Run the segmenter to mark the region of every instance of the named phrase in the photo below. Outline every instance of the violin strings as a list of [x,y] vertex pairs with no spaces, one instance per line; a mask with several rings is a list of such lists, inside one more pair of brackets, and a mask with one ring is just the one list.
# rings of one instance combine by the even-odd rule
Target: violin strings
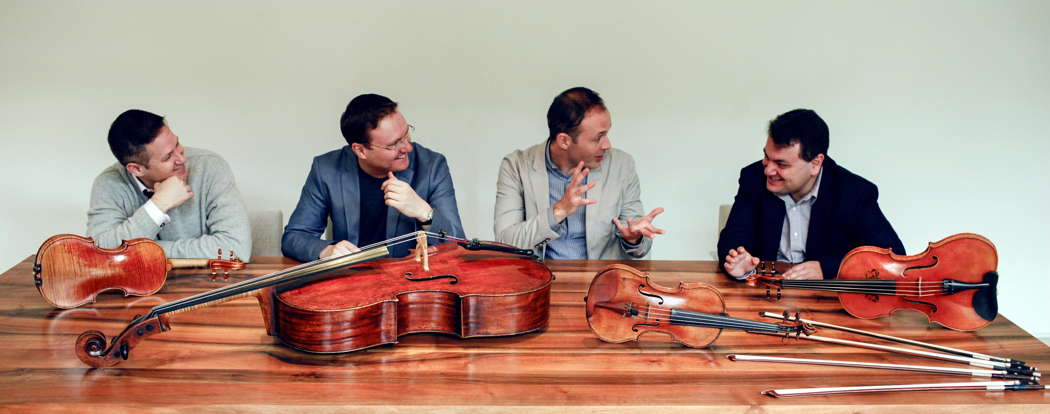
[[670,309],[648,304],[643,311],[640,307],[632,306],[640,311],[638,317],[644,319],[663,318],[672,323],[679,322],[683,324],[748,330],[757,330],[779,332],[786,330],[783,325],[765,322],[742,319],[694,311]]

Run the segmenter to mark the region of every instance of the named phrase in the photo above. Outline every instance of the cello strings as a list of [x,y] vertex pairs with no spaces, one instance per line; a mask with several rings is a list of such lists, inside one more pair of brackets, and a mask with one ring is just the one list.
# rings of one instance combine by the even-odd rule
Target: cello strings
[[[251,291],[263,288],[282,282],[282,278],[289,274],[337,261],[348,255],[339,255],[301,264],[272,273],[251,279],[235,283],[225,287],[205,292],[157,306],[151,309],[150,315],[154,316],[179,310],[185,307],[197,306],[231,296],[243,294]],[[366,246],[351,254],[365,252],[383,246],[389,247],[415,241],[417,234],[421,232],[428,236],[441,240],[466,241],[466,239],[425,231],[419,231],[398,236]]]

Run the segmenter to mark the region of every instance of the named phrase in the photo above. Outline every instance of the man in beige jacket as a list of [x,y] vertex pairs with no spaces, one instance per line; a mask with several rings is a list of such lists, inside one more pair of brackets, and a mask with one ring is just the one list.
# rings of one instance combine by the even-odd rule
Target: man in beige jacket
[[640,196],[640,186],[633,158],[625,152],[612,148],[608,134],[611,127],[611,117],[600,96],[590,89],[576,86],[556,96],[547,113],[549,136],[545,142],[523,150],[514,151],[502,160],[497,186],[494,229],[497,241],[528,249],[543,244],[545,259],[622,259],[641,258],[648,254],[655,234],[662,234],[663,230],[653,227],[652,220],[664,210],[658,207],[645,216]]

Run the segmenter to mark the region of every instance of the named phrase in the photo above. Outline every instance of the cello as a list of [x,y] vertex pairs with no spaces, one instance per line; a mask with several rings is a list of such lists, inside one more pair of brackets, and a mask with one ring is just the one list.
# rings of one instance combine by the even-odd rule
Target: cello
[[[93,367],[112,366],[129,357],[130,351],[145,338],[171,329],[171,319],[174,314],[254,295],[259,301],[267,333],[293,349],[316,353],[336,353],[349,352],[397,342],[400,336],[423,332],[447,334],[467,338],[524,334],[544,329],[549,319],[550,293],[553,274],[527,250],[497,244],[466,240],[429,232],[416,232],[364,247],[356,253],[317,260],[154,307],[145,315],[136,317],[123,331],[110,341],[100,331],[87,331],[77,338],[75,353],[84,363]],[[417,243],[414,256],[399,259],[387,258],[389,245],[413,241]],[[427,247],[427,236],[449,242]]]
[[773,334],[783,334],[810,335],[815,328],[805,323],[788,318],[782,323],[770,323],[730,317],[726,314],[724,300],[716,288],[703,283],[681,283],[675,288],[669,288],[652,282],[648,275],[632,267],[615,263],[602,269],[594,276],[584,300],[588,325],[599,338],[606,342],[619,343],[637,340],[641,335],[656,332],[668,335],[672,342],[695,348],[703,348],[715,341],[723,329],[736,329]]
[[70,234],[59,234],[49,238],[40,246],[34,260],[34,282],[43,299],[56,308],[69,309],[95,302],[98,293],[109,290],[120,290],[127,296],[147,296],[156,293],[165,283],[168,272],[174,268],[204,267],[210,269],[213,281],[220,270],[227,279],[230,271],[244,269],[244,263],[235,257],[233,251],[229,251],[229,259],[223,260],[221,248],[216,259],[198,259],[166,258],[162,247],[151,239],[140,238],[124,241],[120,246],[110,249],[98,247],[91,238]]
[[847,312],[855,317],[869,319],[887,316],[899,309],[909,309],[921,312],[930,320],[951,329],[970,332],[990,324],[997,317],[997,251],[991,241],[977,234],[960,233],[930,244],[924,252],[910,256],[898,255],[888,249],[869,246],[857,247],[846,254],[842,261],[836,278],[827,280],[786,280],[781,276],[791,264],[766,261],[760,262],[755,273],[746,280],[750,286],[765,286],[769,297],[771,287],[776,288],[778,299],[782,288],[791,288],[837,292],[840,303]]

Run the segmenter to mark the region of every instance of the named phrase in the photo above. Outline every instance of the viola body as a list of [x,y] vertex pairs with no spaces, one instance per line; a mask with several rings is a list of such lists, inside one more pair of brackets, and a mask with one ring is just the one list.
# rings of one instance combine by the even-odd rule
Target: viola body
[[[616,264],[608,266],[599,271],[591,282],[585,301],[586,318],[590,327],[599,338],[607,342],[619,343],[637,340],[642,335],[653,332],[667,335],[671,341],[695,348],[703,348],[716,340],[721,332],[721,328],[672,323],[668,309],[687,311],[711,315],[725,316],[725,304],[722,295],[712,286],[702,283],[681,283],[673,289],[652,282],[647,275],[629,266]],[[625,308],[625,304],[630,304],[630,308],[639,312],[631,318],[630,310]],[[662,311],[647,311],[651,307]]]
[[152,240],[143,238],[131,239],[112,249],[100,248],[89,238],[71,234],[60,234],[47,239],[38,250],[34,265],[34,279],[39,292],[48,303],[58,308],[68,309],[95,302],[96,296],[105,290],[120,290],[124,295],[145,296],[157,292],[163,285],[170,267],[162,248]]
[[[975,330],[990,324],[997,316],[996,288],[997,278],[997,251],[989,240],[977,234],[960,233],[930,244],[924,252],[908,256],[898,256],[889,249],[866,246],[853,249],[842,260],[836,280],[895,280],[897,295],[839,292],[838,297],[844,309],[853,316],[866,319],[886,316],[899,309],[912,309],[926,314],[930,320],[952,329],[967,331]],[[973,284],[986,284],[991,286],[978,289],[959,289],[953,293],[944,293],[945,280]]]
[[430,270],[426,271],[411,256],[403,259],[381,259],[348,267],[337,275],[300,283],[290,283],[265,289],[258,295],[268,333],[292,348],[314,353],[339,353],[396,343],[401,336],[416,333],[440,333],[465,338],[514,335],[537,331],[546,327],[549,321],[550,293],[553,275],[545,265],[520,255],[491,251],[469,251],[453,242],[429,247]]

